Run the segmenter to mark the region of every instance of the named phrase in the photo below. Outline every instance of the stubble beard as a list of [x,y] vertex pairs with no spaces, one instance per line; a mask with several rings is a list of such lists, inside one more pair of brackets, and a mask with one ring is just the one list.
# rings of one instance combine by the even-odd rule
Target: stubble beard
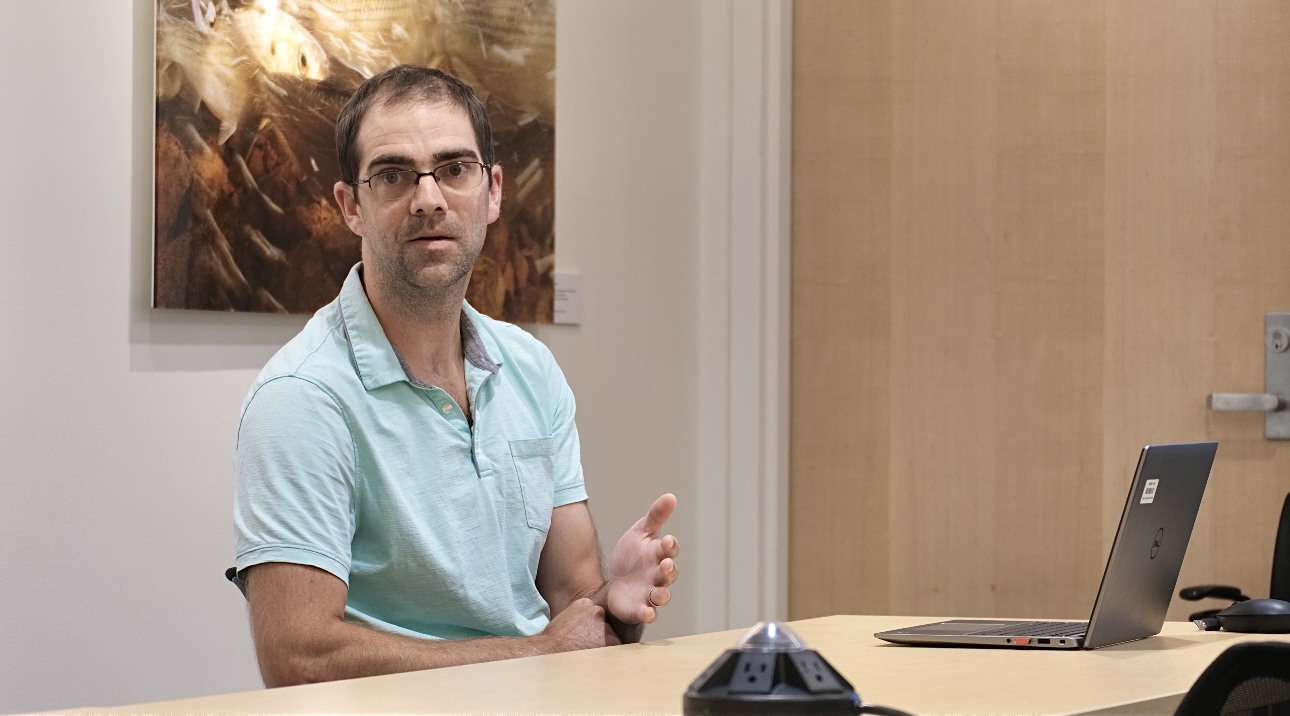
[[[453,318],[460,310],[474,265],[483,245],[483,237],[472,237],[457,231],[448,231],[454,235],[454,251],[447,261],[428,261],[417,264],[409,260],[408,241],[428,230],[451,228],[424,222],[401,226],[393,242],[386,241],[384,245],[393,247],[390,251],[373,251],[371,259],[385,296],[401,312],[424,319]],[[446,277],[440,278],[442,269],[446,269]],[[428,277],[426,269],[433,270]]]

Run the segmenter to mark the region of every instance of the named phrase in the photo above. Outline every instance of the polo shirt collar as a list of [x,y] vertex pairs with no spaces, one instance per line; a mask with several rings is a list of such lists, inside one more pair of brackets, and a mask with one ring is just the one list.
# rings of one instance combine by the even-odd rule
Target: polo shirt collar
[[[386,336],[365,292],[361,278],[362,262],[353,267],[344,281],[337,299],[342,325],[357,372],[365,388],[369,391],[398,382],[411,382],[399,356]],[[502,361],[492,358],[500,355],[497,345],[488,334],[477,327],[478,312],[463,301],[461,328],[464,355],[471,364],[490,373],[497,373]]]
[[464,353],[470,363],[489,373],[497,373],[503,361],[502,352],[490,332],[479,327],[483,324],[481,314],[467,302],[463,302],[461,329]]

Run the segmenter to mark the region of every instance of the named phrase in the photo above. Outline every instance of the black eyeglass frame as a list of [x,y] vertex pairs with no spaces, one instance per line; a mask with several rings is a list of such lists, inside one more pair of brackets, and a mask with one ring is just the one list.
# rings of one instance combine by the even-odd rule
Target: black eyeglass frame
[[434,178],[436,184],[443,186],[437,172],[450,167],[460,165],[477,165],[481,167],[483,175],[487,176],[491,186],[491,169],[493,165],[474,160],[451,161],[426,172],[420,172],[414,169],[388,169],[377,172],[364,179],[357,180],[349,183],[356,191],[359,184],[367,183],[374,193],[377,191],[371,182],[376,177],[391,173],[410,173],[415,175],[412,185],[412,192],[418,186],[421,179],[427,176]]

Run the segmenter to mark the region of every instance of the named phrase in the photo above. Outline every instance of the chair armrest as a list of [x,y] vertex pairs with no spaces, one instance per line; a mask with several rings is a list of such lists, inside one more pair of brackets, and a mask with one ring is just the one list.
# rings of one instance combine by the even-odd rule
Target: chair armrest
[[244,580],[235,567],[230,567],[225,571],[224,575],[229,582],[236,586],[245,599],[246,593],[246,585]]
[[1200,585],[1181,589],[1178,594],[1183,600],[1195,601],[1207,598],[1216,598],[1237,601],[1244,601],[1249,599],[1248,595],[1244,595],[1238,587],[1222,585]]

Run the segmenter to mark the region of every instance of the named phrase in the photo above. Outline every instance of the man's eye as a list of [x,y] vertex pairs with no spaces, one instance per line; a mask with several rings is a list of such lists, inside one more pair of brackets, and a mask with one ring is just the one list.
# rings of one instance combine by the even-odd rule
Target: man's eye
[[447,175],[453,177],[458,177],[465,173],[466,170],[464,165],[460,163],[448,164],[444,169]]
[[379,175],[384,183],[388,185],[396,185],[402,182],[402,172],[396,171],[389,171],[391,172],[386,172]]

